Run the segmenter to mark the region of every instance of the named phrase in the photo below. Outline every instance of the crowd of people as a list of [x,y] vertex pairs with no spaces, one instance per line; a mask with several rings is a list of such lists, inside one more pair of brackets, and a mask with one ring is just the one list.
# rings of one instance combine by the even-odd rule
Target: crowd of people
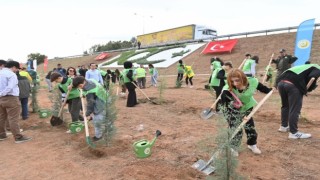
[[[311,134],[301,132],[298,128],[298,121],[302,106],[303,96],[317,87],[317,81],[320,75],[320,66],[309,62],[304,65],[291,67],[297,58],[286,53],[285,49],[281,49],[279,57],[270,61],[276,65],[277,73],[274,82],[270,85],[273,80],[273,70],[271,66],[266,67],[267,79],[269,86],[263,82],[259,82],[256,67],[259,61],[258,55],[245,54],[245,58],[238,68],[233,67],[232,62],[225,62],[217,56],[210,59],[211,69],[211,74],[207,85],[216,93],[215,99],[219,99],[215,111],[225,116],[230,128],[235,128],[239,126],[244,118],[251,112],[257,103],[254,97],[257,91],[264,93],[274,92],[278,91],[281,98],[281,124],[279,130],[281,132],[288,132],[290,139],[310,138]],[[143,65],[135,68],[131,61],[126,61],[121,73],[117,68],[114,71],[109,69],[105,71],[99,68],[95,63],[91,63],[88,70],[85,65],[76,68],[72,67],[65,69],[59,63],[56,68],[48,72],[45,78],[50,93],[53,89],[53,81],[57,86],[67,103],[72,122],[81,121],[85,119],[92,119],[94,124],[95,134],[92,141],[97,141],[102,138],[104,129],[99,125],[106,115],[107,101],[108,92],[111,84],[117,84],[121,89],[121,93],[125,94],[128,92],[126,107],[135,107],[138,103],[135,88],[145,89],[147,72],[150,74],[151,87],[157,87],[159,72],[153,64],[149,64],[147,71]],[[7,138],[6,132],[10,129],[15,138],[16,143],[24,142],[33,139],[21,134],[18,122],[20,113],[23,120],[28,120],[28,100],[30,93],[30,87],[35,86],[34,79],[35,74],[32,70],[28,71],[24,68],[20,68],[20,63],[13,61],[6,61],[0,60],[0,141]],[[177,64],[177,85],[182,84],[185,77],[185,87],[193,88],[193,82],[192,80],[195,75],[191,65],[187,65],[180,59]],[[247,144],[249,149],[256,154],[260,154],[261,150],[257,146],[258,135],[252,116],[245,124],[244,129],[247,136]],[[233,151],[237,153],[238,148],[240,145],[243,131],[239,131],[232,140]],[[80,89],[86,97],[87,103],[86,108],[82,107],[80,93]],[[86,117],[81,116],[79,112],[86,109],[84,113]],[[236,107],[235,101],[239,102]]]

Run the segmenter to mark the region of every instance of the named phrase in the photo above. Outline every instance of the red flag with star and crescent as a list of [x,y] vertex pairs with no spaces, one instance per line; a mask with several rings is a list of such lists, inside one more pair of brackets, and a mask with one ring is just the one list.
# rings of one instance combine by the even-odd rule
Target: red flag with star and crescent
[[201,54],[216,53],[227,52],[231,52],[231,51],[236,44],[238,40],[236,39],[230,39],[232,40],[227,40],[215,41],[209,42],[201,53]]

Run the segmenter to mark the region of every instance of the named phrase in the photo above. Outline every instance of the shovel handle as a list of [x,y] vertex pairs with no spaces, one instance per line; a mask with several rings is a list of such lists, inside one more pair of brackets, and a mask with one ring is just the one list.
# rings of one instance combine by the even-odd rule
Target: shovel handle
[[313,76],[309,81],[307,85],[307,88],[308,90],[314,81],[315,79]]
[[210,108],[211,109],[213,109],[221,98],[222,92],[221,92],[217,99],[215,101]]
[[238,68],[240,70],[241,70],[244,64],[247,59],[244,59]]
[[145,96],[150,102],[152,100],[138,87],[134,82],[130,82]]
[[70,90],[68,89],[66,96],[59,111],[58,117],[60,118],[62,113],[62,111],[67,101],[68,96],[69,98]]
[[89,137],[89,132],[87,118],[85,113],[86,111],[86,109],[83,96],[83,91],[82,89],[78,89],[80,90],[80,96],[83,112],[82,110],[83,114],[84,121],[85,127],[85,131],[86,137]]

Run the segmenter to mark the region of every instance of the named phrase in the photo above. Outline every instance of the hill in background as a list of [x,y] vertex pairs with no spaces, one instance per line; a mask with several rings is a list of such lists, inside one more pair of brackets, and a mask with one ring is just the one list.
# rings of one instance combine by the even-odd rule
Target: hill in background
[[[192,53],[188,56],[183,59],[184,63],[188,65],[193,64],[193,68],[196,74],[210,74],[210,59],[215,56],[220,57],[224,62],[228,61],[232,62],[234,67],[238,67],[243,60],[246,53],[250,53],[252,55],[258,55],[260,58],[259,63],[256,68],[258,72],[264,71],[270,59],[272,53],[275,53],[274,57],[276,58],[279,54],[279,50],[283,48],[287,50],[287,53],[292,55],[294,54],[294,50],[296,35],[296,32],[286,33],[276,34],[264,36],[259,36],[243,38],[238,38],[238,42],[231,53],[215,54],[208,54],[206,55],[200,54],[206,46],[202,47]],[[76,67],[80,65],[88,65],[93,62],[99,64],[105,61],[97,61],[93,59],[98,55],[92,56],[85,56],[81,57],[64,59],[54,60],[50,60],[48,66],[48,70],[53,69],[59,63],[66,68],[70,66]],[[312,48],[310,61],[313,63],[317,63],[320,64],[320,30],[315,30],[314,32]],[[159,69],[160,74],[172,75],[176,75],[176,63],[167,68]],[[109,59],[116,56],[122,52],[112,52]],[[43,64],[38,66],[38,71],[43,74]]]

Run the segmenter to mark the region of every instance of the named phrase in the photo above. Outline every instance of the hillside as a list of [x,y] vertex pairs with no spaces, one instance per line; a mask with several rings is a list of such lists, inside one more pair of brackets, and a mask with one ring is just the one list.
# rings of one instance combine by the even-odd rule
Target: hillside
[[[247,52],[253,55],[258,55],[260,58],[259,64],[257,66],[257,71],[264,71],[265,66],[268,64],[271,54],[274,53],[276,58],[279,54],[279,50],[283,48],[286,49],[288,54],[294,54],[294,46],[296,35],[295,31],[291,33],[276,34],[265,36],[260,36],[244,38],[239,38],[238,42],[231,53],[202,55],[201,53],[205,46],[202,47],[195,51],[191,54],[183,59],[185,63],[191,65],[194,61],[193,68],[195,73],[202,74],[208,74],[210,70],[209,66],[211,57],[217,56],[226,62],[226,61],[230,61],[233,63],[234,67],[238,67],[244,58],[244,56]],[[98,63],[102,63],[104,61],[95,61],[94,59],[96,55],[94,56],[86,56],[78,58],[74,58],[54,60],[49,61],[48,69],[56,68],[56,64],[61,63],[63,67],[71,66],[76,67],[79,65],[89,64],[92,62]],[[314,34],[312,51],[310,60],[314,63],[320,63],[320,52],[318,51],[320,48],[320,30],[315,30]],[[169,68],[163,69],[159,69],[161,74],[168,74],[172,75],[176,74],[176,64],[172,64]],[[121,53],[119,52],[112,52],[109,59]],[[43,72],[43,65],[39,65],[39,72]]]

